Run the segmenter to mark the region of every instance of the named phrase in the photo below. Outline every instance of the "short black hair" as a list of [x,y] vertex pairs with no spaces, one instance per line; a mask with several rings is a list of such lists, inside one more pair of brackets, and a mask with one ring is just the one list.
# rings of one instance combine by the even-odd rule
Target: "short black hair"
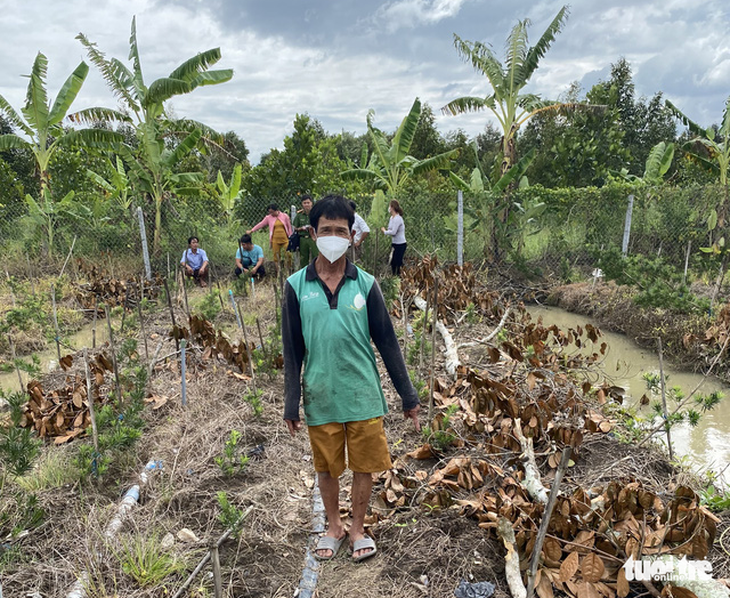
[[266,210],[270,210],[279,211],[278,205],[274,203],[270,203]]
[[300,202],[302,202],[306,200],[313,201],[313,199],[311,195],[307,194],[303,194],[300,199]]
[[199,238],[195,235],[193,235],[188,238],[188,245],[190,245],[191,244],[193,240],[195,240],[199,241]]
[[252,238],[250,234],[244,234],[240,237],[239,242],[241,244],[245,244],[252,243]]
[[353,211],[356,211],[356,204],[352,199],[351,201],[350,199],[349,204]]
[[315,203],[309,215],[310,225],[317,231],[319,218],[323,216],[328,219],[332,220],[339,219],[347,219],[350,230],[354,226],[354,211],[348,202],[344,197],[337,195],[328,195]]

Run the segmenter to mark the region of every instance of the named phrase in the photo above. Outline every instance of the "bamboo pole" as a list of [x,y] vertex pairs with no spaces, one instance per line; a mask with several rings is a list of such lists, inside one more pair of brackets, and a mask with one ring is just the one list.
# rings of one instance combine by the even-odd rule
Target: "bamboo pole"
[[256,321],[256,323],[260,340],[262,350],[262,354],[266,357],[267,355],[267,351],[262,332],[259,318],[257,316]]
[[238,309],[240,312],[240,316],[238,320],[242,331],[247,354],[251,379],[254,392],[257,391],[255,378],[255,374],[253,364],[252,354],[248,340],[246,328],[244,320],[244,316],[242,307],[240,305],[240,301],[237,304]]
[[432,335],[431,369],[430,376],[429,410],[428,417],[429,423],[433,422],[434,396],[435,368],[436,329],[438,310],[438,282],[436,277],[434,274],[434,291],[433,312]]
[[144,295],[144,278],[140,276],[140,283],[138,297],[138,315],[140,326],[140,328],[143,339],[145,351],[145,357],[147,362],[149,362],[149,354],[146,331],[144,325],[142,307],[142,302]]
[[99,450],[98,439],[98,432],[95,414],[94,398],[92,388],[87,348],[85,347],[83,351],[87,391],[87,398],[89,409],[89,413],[91,421],[93,442],[96,454]]
[[666,432],[669,457],[670,461],[673,461],[673,451],[671,439],[670,425],[669,421],[666,397],[665,379],[663,365],[663,357],[662,342],[660,337],[657,338],[659,364],[660,370],[660,383],[662,404],[664,421]]
[[117,399],[121,405],[122,399],[122,393],[117,360],[112,326],[111,321],[109,305],[104,303],[104,307],[107,325],[112,356],[112,360],[115,378],[115,382],[117,394]]
[[98,297],[95,292],[94,297],[93,319],[92,332],[92,349],[96,348],[96,331],[97,323],[98,301]]
[[222,581],[219,553],[219,549],[218,545],[214,543],[211,547],[210,551],[212,564],[214,583],[214,590],[215,598],[223,598]]
[[182,339],[180,343],[181,365],[181,398],[182,406],[185,407],[187,402],[186,389],[186,340]]
[[559,488],[564,474],[567,469],[572,451],[572,448],[568,446],[563,449],[561,457],[550,492],[547,504],[544,511],[532,553],[528,575],[527,594],[527,598],[531,598],[534,594],[535,584],[535,579],[539,563],[542,546],[546,537],[551,516],[555,506],[559,492]]
[[[166,294],[168,305],[169,311],[171,316],[171,320],[173,328],[177,328],[171,296],[167,279],[164,279],[163,282]],[[176,348],[179,352],[179,341],[175,334],[175,340]]]
[[17,359],[16,354],[14,341],[12,335],[8,333],[8,338],[11,351],[12,360],[18,377],[20,389],[21,393],[25,391],[24,385],[22,379],[21,373],[16,360]]
[[58,278],[62,277],[63,273],[68,262],[72,254],[77,238],[77,236],[75,235],[72,242],[69,252],[63,265]]
[[55,285],[51,285],[52,304],[55,334],[55,340],[57,352],[58,361],[59,365],[61,360],[60,347],[60,334],[58,324],[57,313],[57,309],[55,297]]

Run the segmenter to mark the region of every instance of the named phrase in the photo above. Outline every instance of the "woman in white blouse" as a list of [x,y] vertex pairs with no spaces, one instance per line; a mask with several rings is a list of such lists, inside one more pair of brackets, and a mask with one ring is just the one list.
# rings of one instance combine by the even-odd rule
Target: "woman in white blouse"
[[385,227],[381,228],[382,232],[386,235],[392,237],[392,241],[390,259],[391,270],[393,275],[399,275],[407,245],[405,235],[405,229],[403,217],[403,210],[397,200],[391,200],[388,209],[390,216],[389,223],[387,229]]

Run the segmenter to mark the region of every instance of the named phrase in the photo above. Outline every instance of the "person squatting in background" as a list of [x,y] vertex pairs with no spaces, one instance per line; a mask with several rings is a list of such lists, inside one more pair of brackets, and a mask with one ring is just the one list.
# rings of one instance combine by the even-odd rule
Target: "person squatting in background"
[[392,237],[391,242],[391,248],[390,263],[393,276],[398,276],[403,263],[403,260],[407,245],[405,234],[405,227],[403,217],[404,212],[397,200],[391,200],[388,209],[390,216],[389,224],[386,230],[385,226],[381,229],[384,234]]
[[302,209],[298,211],[292,223],[294,231],[298,232],[299,236],[300,268],[305,267],[319,254],[314,240],[311,235],[311,227],[309,219],[309,215],[313,205],[312,197],[305,193],[301,198],[301,203]]
[[194,279],[195,283],[203,287],[207,287],[208,270],[209,261],[206,253],[203,249],[199,247],[199,241],[197,236],[191,236],[188,240],[188,248],[184,251],[180,262],[184,270],[185,275]]
[[289,242],[289,237],[292,233],[292,226],[288,215],[278,209],[278,205],[271,203],[267,209],[268,213],[260,222],[245,232],[250,234],[266,226],[269,228],[269,239],[278,275],[282,252],[282,249],[286,255],[287,267],[291,270],[291,256],[285,251]]
[[253,244],[252,239],[250,234],[244,234],[239,240],[239,247],[236,254],[236,267],[234,272],[237,278],[243,273],[246,277],[255,277],[261,280],[266,274],[264,264],[264,254],[263,250],[259,245]]

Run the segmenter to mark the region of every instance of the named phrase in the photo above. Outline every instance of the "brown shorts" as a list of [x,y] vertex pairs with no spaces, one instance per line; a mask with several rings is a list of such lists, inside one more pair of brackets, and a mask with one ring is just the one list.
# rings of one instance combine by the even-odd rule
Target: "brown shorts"
[[310,426],[308,430],[313,456],[315,472],[329,472],[332,477],[339,478],[345,468],[345,446],[347,446],[348,467],[354,472],[365,473],[381,472],[392,468],[389,452],[383,426],[383,417],[345,423],[330,423],[317,426]]

